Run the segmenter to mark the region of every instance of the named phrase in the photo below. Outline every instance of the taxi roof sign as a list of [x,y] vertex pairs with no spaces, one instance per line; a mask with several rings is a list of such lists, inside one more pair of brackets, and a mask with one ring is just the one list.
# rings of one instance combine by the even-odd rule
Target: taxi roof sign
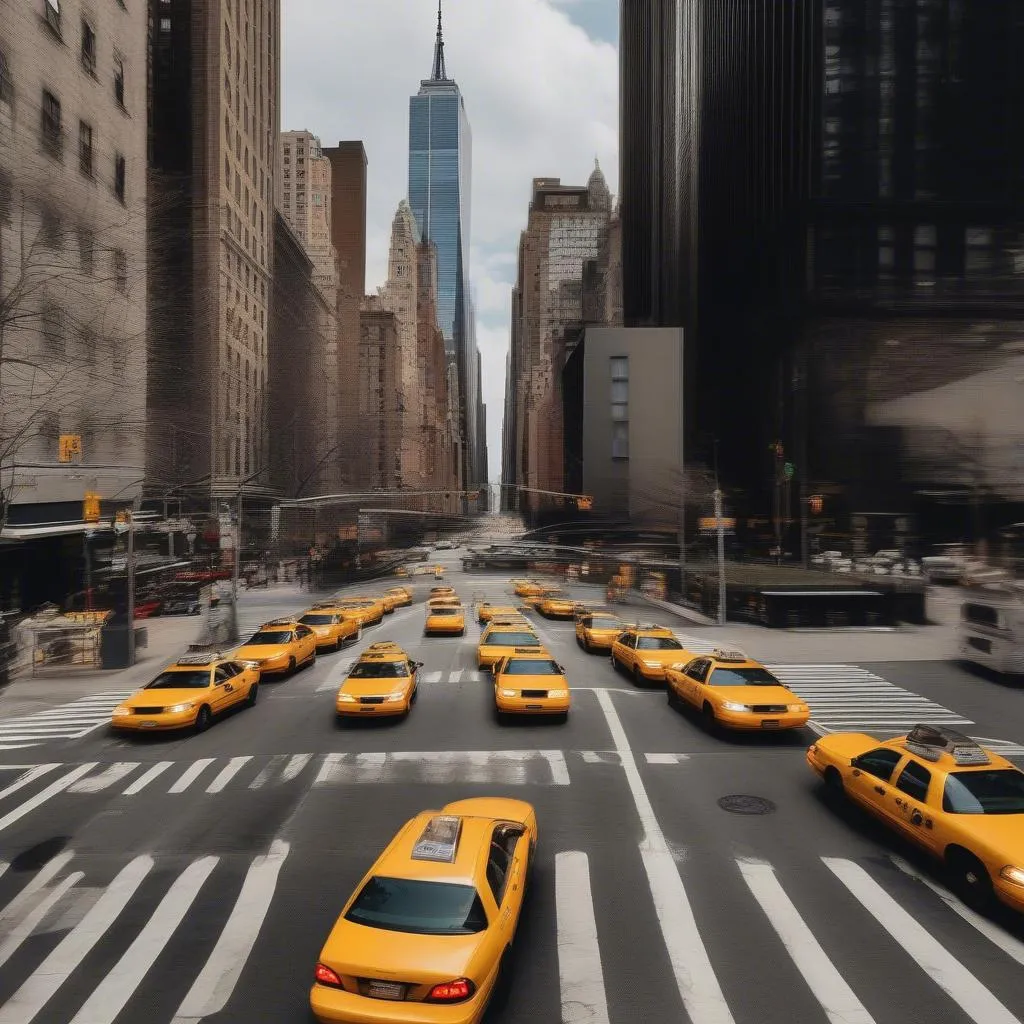
[[972,738],[958,731],[939,726],[917,724],[906,737],[905,745],[908,750],[930,761],[938,761],[943,753],[951,754],[956,764],[961,766],[984,765],[991,763],[991,759],[983,748]]
[[277,626],[294,624],[297,621],[292,617],[284,617],[280,618],[277,618],[264,623],[263,626]]
[[186,654],[178,658],[174,664],[181,666],[204,666],[212,664],[214,661],[221,660],[224,656],[219,652],[211,652],[207,653],[198,653]]
[[455,861],[462,828],[462,819],[456,816],[446,815],[438,815],[430,819],[413,848],[411,859],[441,863],[451,863]]
[[741,650],[734,648],[714,648],[711,655],[715,660],[726,662],[740,662],[749,660],[746,654]]

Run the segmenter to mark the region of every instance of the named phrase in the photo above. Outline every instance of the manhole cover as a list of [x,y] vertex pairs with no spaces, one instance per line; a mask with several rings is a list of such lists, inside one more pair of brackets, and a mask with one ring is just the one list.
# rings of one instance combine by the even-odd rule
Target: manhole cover
[[730,795],[720,798],[717,802],[720,808],[731,813],[754,815],[762,815],[774,812],[777,806],[770,800],[756,796],[746,795]]

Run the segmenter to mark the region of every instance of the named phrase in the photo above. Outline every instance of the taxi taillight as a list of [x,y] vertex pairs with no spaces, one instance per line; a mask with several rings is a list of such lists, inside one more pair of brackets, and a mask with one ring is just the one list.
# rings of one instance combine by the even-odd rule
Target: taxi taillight
[[341,979],[335,971],[329,967],[321,963],[317,963],[315,971],[315,980],[317,983],[334,987],[342,987]]
[[426,1002],[447,1003],[452,1003],[464,1001],[472,996],[475,990],[473,982],[466,978],[460,978],[449,982],[435,985],[426,998]]

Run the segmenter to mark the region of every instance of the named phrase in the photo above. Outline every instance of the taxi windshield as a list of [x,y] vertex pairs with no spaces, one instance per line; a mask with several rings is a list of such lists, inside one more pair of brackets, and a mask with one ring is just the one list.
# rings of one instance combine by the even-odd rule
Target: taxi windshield
[[1024,814],[1024,773],[1013,768],[980,771],[951,772],[947,778],[943,799],[943,809],[947,812],[957,814]]
[[718,667],[713,672],[710,678],[709,685],[714,686],[781,686],[780,681],[765,669],[760,667],[726,668]]
[[369,678],[399,678],[409,675],[406,662],[390,661],[360,661],[352,668],[348,678],[362,679]]
[[610,617],[594,616],[591,623],[591,628],[606,630],[610,630],[625,631],[626,627],[622,621]]
[[191,671],[164,671],[144,688],[148,689],[207,688],[210,684],[210,673],[208,669]]
[[675,639],[670,637],[639,637],[637,643],[637,650],[678,650],[683,649],[681,643]]
[[511,646],[540,646],[539,640],[533,634],[524,632],[497,632],[488,635],[483,642],[488,645]]
[[336,616],[328,614],[308,614],[303,616],[299,620],[300,623],[308,625],[326,625],[336,623]]
[[269,645],[282,644],[290,642],[292,635],[290,631],[260,631],[247,641],[247,645]]
[[430,616],[445,615],[461,615],[463,610],[459,607],[449,606],[432,606],[429,611]]
[[346,914],[347,920],[374,928],[424,935],[466,935],[484,931],[487,926],[486,914],[476,889],[470,885],[375,876],[368,881]]
[[505,667],[502,674],[511,675],[562,675],[559,666],[553,660],[531,659],[511,659]]

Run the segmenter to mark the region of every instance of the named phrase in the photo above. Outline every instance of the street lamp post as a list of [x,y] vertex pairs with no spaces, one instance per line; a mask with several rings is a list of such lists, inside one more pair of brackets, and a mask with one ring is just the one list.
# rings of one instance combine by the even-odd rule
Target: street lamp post
[[237,639],[238,633],[238,612],[237,608],[240,573],[240,565],[242,542],[243,498],[245,485],[262,475],[262,468],[248,477],[241,482],[238,489],[236,502],[236,519],[233,557],[232,588],[232,609],[233,623],[232,630],[233,634]]
[[716,520],[717,534],[718,582],[718,625],[726,625],[726,585],[725,562],[725,527],[723,517],[723,495],[721,490],[717,485],[714,494],[714,512]]
[[129,508],[126,513],[128,526],[126,566],[127,578],[128,651],[128,665],[132,667],[135,663],[136,646],[135,641],[135,549],[134,544],[135,530],[133,509]]

